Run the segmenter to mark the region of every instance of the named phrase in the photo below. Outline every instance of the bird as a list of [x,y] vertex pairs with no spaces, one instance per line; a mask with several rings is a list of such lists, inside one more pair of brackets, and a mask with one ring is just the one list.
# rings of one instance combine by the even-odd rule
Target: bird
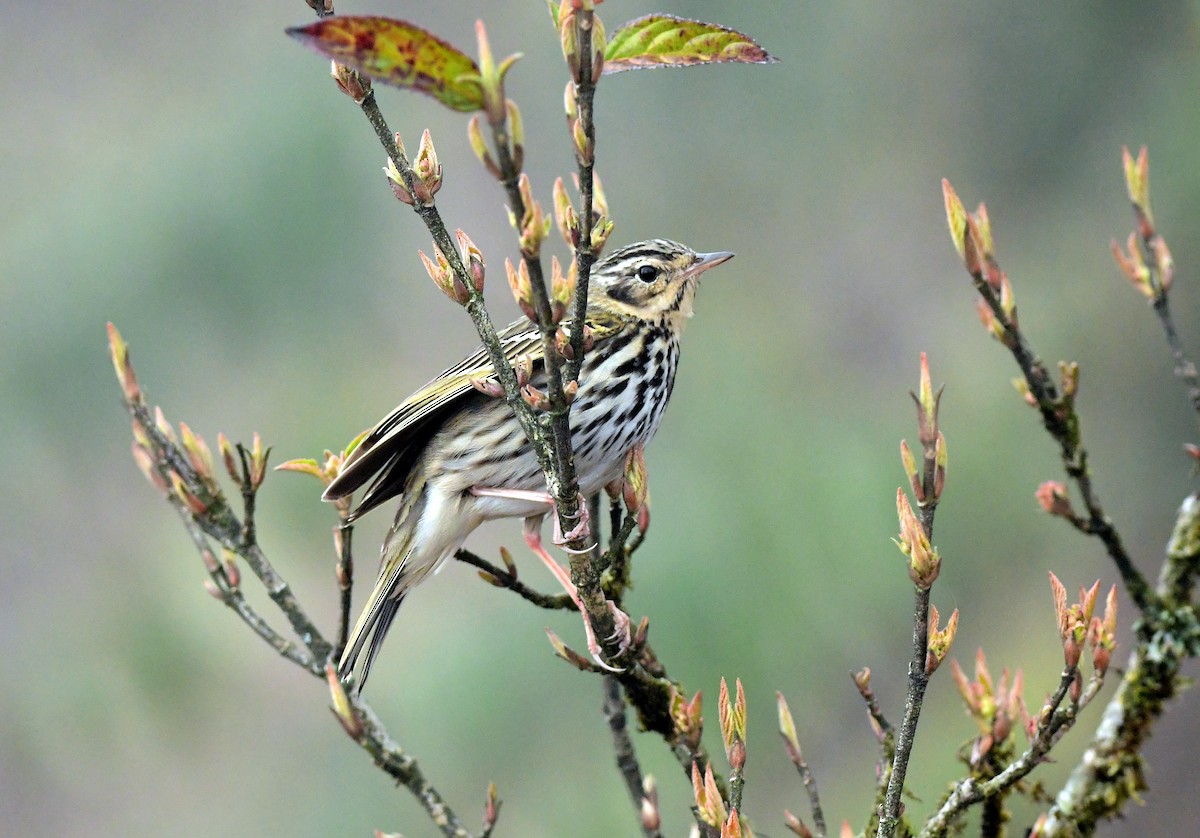
[[[347,457],[322,496],[327,502],[344,498],[370,483],[349,517],[352,521],[395,497],[401,501],[382,547],[380,576],[350,635],[339,663],[339,676],[361,691],[403,599],[487,520],[515,517],[526,519],[526,539],[580,604],[565,570],[540,547],[540,522],[552,502],[537,458],[510,406],[472,384],[494,375],[482,346],[415,392],[373,427]],[[702,253],[670,240],[655,239],[625,246],[593,265],[584,320],[593,341],[581,364],[570,416],[572,448],[581,497],[589,497],[623,475],[627,452],[648,442],[657,430],[674,386],[683,329],[690,316],[700,275],[734,256],[728,251]],[[536,324],[523,317],[497,333],[508,361],[528,356],[534,362],[531,384],[545,383],[542,336]],[[598,661],[599,649],[585,614],[584,621],[591,652]]]

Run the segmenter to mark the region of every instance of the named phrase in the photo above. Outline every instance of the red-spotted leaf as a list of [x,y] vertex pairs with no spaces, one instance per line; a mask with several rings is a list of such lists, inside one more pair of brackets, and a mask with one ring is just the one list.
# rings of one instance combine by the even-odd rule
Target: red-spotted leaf
[[743,63],[773,63],[777,60],[752,39],[737,31],[713,24],[661,15],[649,15],[626,23],[610,36],[605,53],[604,74],[633,69],[666,66],[685,66],[699,64],[736,62]]
[[452,109],[467,112],[482,109],[483,99],[480,85],[466,77],[479,76],[479,69],[470,57],[432,34],[412,24],[400,20],[371,16],[342,16],[325,18],[307,26],[290,28],[286,33],[326,56],[355,69],[376,81],[429,94]]

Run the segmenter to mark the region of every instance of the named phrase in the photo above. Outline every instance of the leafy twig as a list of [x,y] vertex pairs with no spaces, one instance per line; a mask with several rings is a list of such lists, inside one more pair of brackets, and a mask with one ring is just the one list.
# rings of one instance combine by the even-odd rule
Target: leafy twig
[[1144,615],[1135,628],[1136,642],[1119,687],[1105,709],[1095,735],[1051,807],[1037,825],[1038,836],[1089,834],[1099,820],[1118,816],[1126,803],[1145,787],[1142,747],[1169,700],[1177,696],[1181,683],[1178,675],[1185,660],[1200,655],[1200,627],[1191,598],[1196,577],[1200,572],[1200,495],[1186,498],[1179,511],[1156,592],[1165,607]]
[[946,462],[945,440],[938,427],[938,410],[942,391],[933,392],[926,356],[922,353],[919,392],[912,394],[917,409],[918,437],[922,447],[922,463],[919,469],[905,442],[901,447],[902,460],[918,505],[918,514],[914,515],[903,489],[898,491],[897,498],[901,529],[900,547],[909,559],[909,575],[914,584],[913,633],[913,654],[908,667],[909,682],[903,719],[895,732],[895,750],[882,804],[879,809],[878,838],[887,838],[895,833],[900,821],[901,801],[907,769],[929,678],[948,650],[948,643],[931,654],[930,633],[930,590],[939,573],[940,557],[931,544],[935,512],[944,486]]
[[467,549],[459,549],[455,554],[456,559],[479,569],[481,577],[493,585],[511,590],[519,596],[538,607],[550,610],[575,610],[574,603],[568,594],[546,594],[529,587],[519,580],[515,572],[500,568]]
[[1046,429],[1058,443],[1064,469],[1078,489],[1088,516],[1076,520],[1077,529],[1100,539],[1117,568],[1130,597],[1141,611],[1154,607],[1153,595],[1146,579],[1135,566],[1117,530],[1104,511],[1092,481],[1087,452],[1082,443],[1079,416],[1075,409],[1074,398],[1078,383],[1078,366],[1063,363],[1061,392],[1019,328],[1011,285],[994,256],[989,219],[983,204],[973,215],[967,212],[948,181],[943,180],[943,187],[951,235],[981,300],[980,315],[988,329],[1010,351],[1022,373],[1028,400],[1039,410]]

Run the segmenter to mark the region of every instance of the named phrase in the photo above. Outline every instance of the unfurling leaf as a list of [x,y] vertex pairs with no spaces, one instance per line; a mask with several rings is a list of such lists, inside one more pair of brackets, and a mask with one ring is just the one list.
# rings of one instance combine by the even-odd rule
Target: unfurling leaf
[[603,73],[608,74],[633,69],[666,66],[683,66],[713,63],[773,63],[777,60],[752,39],[737,31],[713,24],[661,15],[649,15],[626,23],[610,35],[605,54]]
[[479,69],[470,57],[427,31],[405,21],[375,16],[342,16],[325,18],[307,26],[289,28],[285,32],[309,47],[380,82],[429,94],[454,110],[469,112],[483,108],[483,97],[479,81]]

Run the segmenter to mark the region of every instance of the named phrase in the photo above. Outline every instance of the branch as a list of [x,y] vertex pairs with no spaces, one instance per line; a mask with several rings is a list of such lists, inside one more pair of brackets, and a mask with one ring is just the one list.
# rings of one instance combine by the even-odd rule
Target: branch
[[1078,667],[1066,667],[1062,673],[1059,685],[1042,710],[1042,720],[1032,741],[1026,751],[994,777],[983,782],[973,777],[966,777],[958,783],[936,813],[929,819],[920,834],[921,838],[929,838],[944,835],[956,818],[972,805],[1000,794],[1015,785],[1043,762],[1051,749],[1075,723],[1079,713],[1098,692],[1103,682],[1103,677],[1098,675],[1090,680],[1088,688],[1078,702],[1070,702],[1066,708],[1059,709],[1078,673]]
[[481,578],[494,586],[509,589],[527,601],[541,608],[552,610],[575,610],[575,605],[568,594],[549,595],[530,588],[518,579],[515,570],[502,569],[466,549],[459,549],[455,554],[456,559],[479,569]]
[[335,552],[337,553],[337,562],[335,566],[335,575],[339,592],[339,611],[338,638],[333,657],[340,660],[347,645],[351,623],[353,580],[354,568],[352,550],[353,525],[349,523],[344,514],[340,513],[339,523],[334,529]]
[[1090,833],[1099,820],[1117,817],[1127,802],[1146,787],[1141,749],[1168,702],[1177,695],[1181,685],[1179,673],[1184,661],[1200,654],[1200,625],[1190,598],[1200,566],[1200,495],[1186,498],[1180,509],[1156,592],[1165,607],[1145,615],[1135,627],[1137,642],[1117,691],[1107,705],[1092,741],[1039,825],[1044,836]]
[[358,696],[347,693],[338,679],[336,668],[331,662],[325,673],[334,696],[334,712],[348,735],[373,757],[375,764],[411,792],[434,823],[447,838],[472,838],[471,834],[435,788],[426,780],[415,759],[406,753],[391,737],[372,709],[360,700]]
[[983,204],[975,214],[968,214],[948,181],[942,181],[951,235],[982,302],[980,313],[986,327],[1009,350],[1021,371],[1028,392],[1027,399],[1040,411],[1045,429],[1059,443],[1061,460],[1068,476],[1075,482],[1087,512],[1087,518],[1075,520],[1077,528],[1100,539],[1121,575],[1126,590],[1137,607],[1143,612],[1155,605],[1149,584],[1134,564],[1113,524],[1104,511],[1091,479],[1087,452],[1082,443],[1080,419],[1073,402],[1078,383],[1077,365],[1062,364],[1064,390],[1060,393],[1049,373],[1019,327],[1011,285],[994,256],[989,220]]
[[[913,633],[912,637],[913,653],[908,669],[909,681],[903,718],[895,733],[895,750],[882,804],[879,808],[878,838],[888,838],[894,834],[899,824],[905,779],[929,677],[940,661],[940,656],[931,666],[929,639],[930,590],[940,570],[940,558],[932,545],[933,527],[937,505],[944,487],[946,461],[945,440],[937,425],[941,391],[933,392],[926,356],[922,353],[919,392],[912,394],[917,410],[918,437],[922,447],[922,464],[919,471],[905,442],[901,447],[902,460],[918,503],[917,522],[903,489],[898,492],[898,507],[901,523],[901,548],[909,560],[909,575],[914,584]],[[940,650],[941,657],[948,651],[948,647]]]
[[1172,319],[1167,292],[1160,287],[1160,291],[1156,294],[1153,305],[1164,332],[1170,354],[1174,364],[1174,374],[1186,384],[1188,397],[1195,411],[1200,414],[1200,376],[1194,363],[1186,356]]
[[610,675],[605,675],[603,679],[604,697],[602,708],[611,733],[617,766],[624,780],[646,838],[661,838],[662,834],[659,829],[657,811],[653,811],[653,818],[644,817],[645,803],[648,799],[645,790],[645,781],[629,735],[620,682]]

